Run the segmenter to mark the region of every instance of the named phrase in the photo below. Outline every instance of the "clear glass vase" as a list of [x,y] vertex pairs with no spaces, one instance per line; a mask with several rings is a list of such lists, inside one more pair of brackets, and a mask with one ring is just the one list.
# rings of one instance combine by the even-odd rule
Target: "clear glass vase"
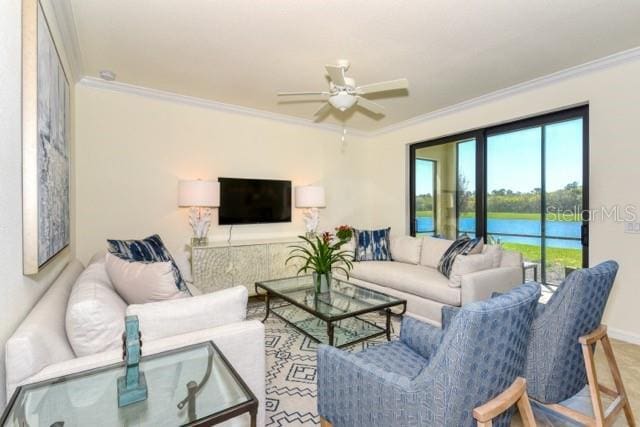
[[331,272],[322,273],[312,272],[314,288],[316,293],[325,293],[329,291],[332,279],[332,275]]

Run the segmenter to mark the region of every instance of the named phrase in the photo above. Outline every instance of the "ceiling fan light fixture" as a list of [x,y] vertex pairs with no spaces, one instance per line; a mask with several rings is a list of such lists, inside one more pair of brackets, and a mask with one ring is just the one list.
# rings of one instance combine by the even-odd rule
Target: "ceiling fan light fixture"
[[357,99],[356,97],[345,92],[339,92],[329,98],[329,103],[336,108],[344,112],[350,108],[356,103]]

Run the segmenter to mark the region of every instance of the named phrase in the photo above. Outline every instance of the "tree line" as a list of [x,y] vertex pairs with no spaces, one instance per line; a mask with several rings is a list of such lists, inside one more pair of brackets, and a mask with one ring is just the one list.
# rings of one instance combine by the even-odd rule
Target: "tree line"
[[[487,207],[490,212],[540,213],[541,199],[541,188],[535,188],[529,192],[515,192],[509,189],[494,189],[487,196]],[[575,181],[560,189],[546,193],[546,205],[554,210],[580,212],[582,208],[582,186]],[[458,212],[473,212],[475,208],[475,191],[468,190],[468,181],[462,176],[458,182],[458,188],[462,191],[458,192]],[[433,211],[433,197],[431,193],[416,195],[416,211]]]

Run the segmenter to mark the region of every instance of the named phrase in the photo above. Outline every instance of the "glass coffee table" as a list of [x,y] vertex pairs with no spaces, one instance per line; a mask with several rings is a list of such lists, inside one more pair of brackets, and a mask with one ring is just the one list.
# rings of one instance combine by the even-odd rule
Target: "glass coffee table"
[[[289,278],[258,282],[255,284],[256,294],[265,296],[266,310],[264,321],[273,313],[302,332],[315,341],[338,347],[348,346],[384,334],[390,341],[392,307],[399,307],[397,314],[402,315],[406,310],[406,301],[386,294],[361,287],[344,280],[333,278],[328,293],[315,293],[312,276],[308,275]],[[386,318],[384,329],[361,316],[382,311],[384,311]],[[284,303],[273,307],[271,303],[273,299],[282,299]]]
[[46,426],[59,427],[82,426],[211,426],[246,413],[251,417],[251,425],[255,427],[258,405],[257,399],[212,341],[143,357],[139,367],[145,375],[148,389],[148,399],[119,409],[117,395],[117,379],[124,374],[124,362],[41,382],[18,387],[2,417],[1,426]]

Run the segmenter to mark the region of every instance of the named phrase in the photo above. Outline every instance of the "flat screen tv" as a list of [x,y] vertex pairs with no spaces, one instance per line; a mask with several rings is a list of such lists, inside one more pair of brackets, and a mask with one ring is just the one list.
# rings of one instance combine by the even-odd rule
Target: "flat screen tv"
[[292,194],[291,181],[255,179],[225,178],[219,178],[220,190],[219,224],[224,225],[270,223],[291,222]]

